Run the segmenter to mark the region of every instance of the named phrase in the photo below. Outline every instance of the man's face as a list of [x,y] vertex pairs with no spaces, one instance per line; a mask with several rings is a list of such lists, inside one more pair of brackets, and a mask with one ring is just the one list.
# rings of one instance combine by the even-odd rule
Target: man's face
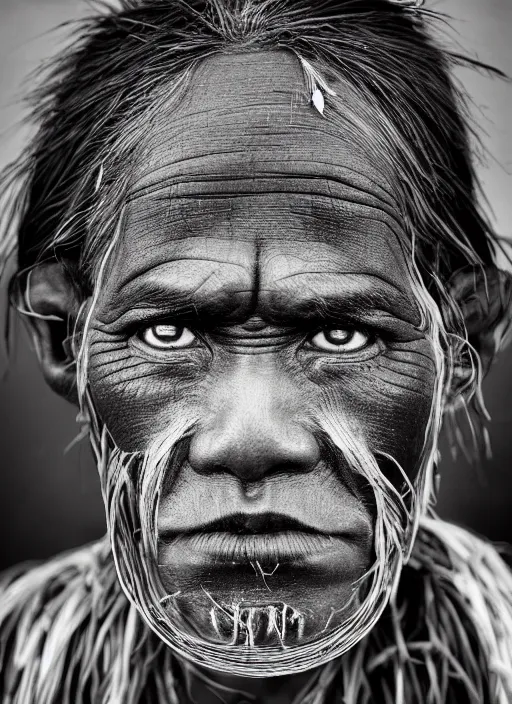
[[[143,451],[181,416],[193,426],[165,477],[158,502],[159,572],[164,585],[193,630],[207,640],[229,642],[233,636],[223,615],[254,607],[256,644],[273,643],[277,637],[261,614],[273,606],[280,612],[285,642],[307,641],[344,621],[358,605],[356,583],[371,566],[374,555],[374,505],[372,493],[323,431],[330,418],[377,458],[385,474],[402,489],[392,466],[400,465],[412,480],[418,470],[433,399],[436,375],[432,346],[425,336],[407,265],[406,238],[390,185],[362,149],[304,99],[304,79],[295,58],[283,52],[212,58],[199,67],[182,101],[149,130],[143,158],[137,164],[121,234],[92,316],[88,378],[95,405],[118,447],[127,452]],[[346,101],[355,101],[347,87]]]

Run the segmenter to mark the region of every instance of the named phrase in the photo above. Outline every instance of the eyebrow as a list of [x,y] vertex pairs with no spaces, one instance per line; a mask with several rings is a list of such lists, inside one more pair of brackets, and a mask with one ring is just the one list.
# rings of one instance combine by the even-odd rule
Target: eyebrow
[[[286,277],[280,281],[290,282],[300,276],[304,278],[318,277],[317,286],[278,285],[268,289],[240,288],[233,284],[219,289],[204,296],[198,293],[201,287],[189,288],[159,281],[133,281],[128,290],[109,301],[109,309],[101,322],[118,326],[130,325],[130,319],[140,322],[146,319],[167,316],[176,320],[200,323],[209,326],[231,323],[243,322],[261,306],[265,309],[261,314],[271,322],[286,325],[297,325],[325,320],[342,320],[359,319],[377,314],[395,318],[414,325],[419,323],[419,312],[414,300],[405,291],[377,274],[347,272],[314,274],[309,272]],[[350,286],[339,287],[342,279],[350,282]]]
[[[290,287],[282,288],[276,295],[280,308],[303,320],[320,319],[359,318],[370,313],[382,313],[416,325],[419,321],[419,311],[414,299],[392,282],[373,272],[340,272],[336,273],[308,272],[303,278],[315,279],[313,286],[305,286],[303,282],[300,290]],[[297,277],[291,275],[282,280],[289,281]],[[339,286],[340,279],[345,283],[342,291]]]

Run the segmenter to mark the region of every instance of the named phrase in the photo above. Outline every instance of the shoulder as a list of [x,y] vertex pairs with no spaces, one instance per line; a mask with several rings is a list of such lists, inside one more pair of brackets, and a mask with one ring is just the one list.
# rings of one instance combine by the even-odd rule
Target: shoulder
[[431,691],[442,691],[442,686],[447,687],[447,693],[455,690],[458,694],[454,699],[449,696],[439,701],[469,701],[505,704],[512,701],[512,572],[494,545],[478,536],[462,528],[434,517],[422,519],[410,562],[403,572],[399,588],[391,600],[388,612],[399,641],[402,636],[405,650],[420,665],[416,668],[429,683]]
[[[85,664],[88,656],[92,658],[96,639],[91,638],[93,624],[95,633],[108,612],[126,615],[128,604],[117,583],[114,566],[105,540],[80,549],[60,555],[45,563],[20,565],[0,575],[0,689],[2,700],[22,703],[74,701],[70,694],[76,656],[80,654],[81,662]],[[68,687],[68,700],[63,694]]]
[[[27,620],[29,612],[32,623],[43,617],[51,604],[56,613],[60,611],[59,607],[73,598],[85,597],[87,593],[93,591],[97,580],[103,581],[108,574],[108,550],[105,542],[101,541],[57,556],[46,562],[37,563],[33,562],[22,563],[0,574],[0,630],[4,635],[6,630],[15,623],[17,617],[23,617]],[[91,599],[86,597],[84,603],[88,604]]]
[[477,632],[488,653],[493,665],[498,669],[505,668],[512,678],[512,571],[495,545],[470,531],[437,518],[429,518],[422,521],[415,550],[411,560],[411,567],[423,573],[454,601],[458,603]]
[[50,613],[57,616],[65,604],[72,603],[80,598],[86,607],[91,599],[88,595],[94,588],[97,580],[103,580],[106,575],[105,568],[107,561],[107,554],[103,541],[88,546],[61,554],[46,562],[36,563],[32,562],[22,563],[0,574],[0,630],[4,643],[6,635],[16,634],[22,624],[28,631],[37,624],[44,630]]

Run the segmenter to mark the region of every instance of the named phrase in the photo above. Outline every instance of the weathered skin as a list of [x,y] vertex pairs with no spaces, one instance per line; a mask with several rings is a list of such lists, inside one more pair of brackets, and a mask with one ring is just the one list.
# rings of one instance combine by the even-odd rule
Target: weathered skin
[[[215,640],[202,585],[219,601],[282,601],[307,614],[304,638],[312,638],[326,626],[330,614],[346,605],[355,582],[372,563],[372,510],[343,467],[335,465],[313,423],[325,413],[342,417],[371,450],[391,454],[411,477],[415,475],[427,425],[435,381],[434,354],[423,330],[407,266],[406,239],[390,179],[372,155],[372,144],[360,145],[310,105],[300,64],[291,54],[279,52],[210,58],[198,68],[182,101],[165,111],[150,129],[134,173],[123,228],[94,313],[89,366],[90,384],[98,411],[121,449],[141,450],[180,413],[198,421],[177,473],[166,482],[159,508],[161,576],[169,592],[182,590],[181,606],[204,636]],[[263,565],[266,578],[238,556],[232,560],[213,558],[175,536],[231,514],[284,514],[328,535],[342,534],[331,547],[283,564],[270,576],[280,554]],[[365,343],[354,351],[323,349],[322,330],[354,330]],[[148,343],[158,324],[184,326],[179,348],[156,349]],[[337,95],[352,106],[356,99],[350,87],[336,85]],[[258,683],[268,703],[273,684]],[[334,626],[347,614],[330,620]]]

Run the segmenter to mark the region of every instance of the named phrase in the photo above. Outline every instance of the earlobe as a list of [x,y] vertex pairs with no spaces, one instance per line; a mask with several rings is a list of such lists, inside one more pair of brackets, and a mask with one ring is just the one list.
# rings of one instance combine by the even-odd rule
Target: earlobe
[[35,266],[24,279],[15,296],[16,305],[28,327],[45,379],[54,391],[71,402],[77,404],[76,377],[76,365],[71,342],[71,338],[79,309],[78,296],[69,274],[63,264],[56,262],[49,262]]
[[459,270],[453,275],[449,286],[451,297],[455,300],[463,315],[469,342],[480,358],[483,374],[487,373],[510,327],[512,316],[512,275],[508,272],[492,267],[468,268]]

